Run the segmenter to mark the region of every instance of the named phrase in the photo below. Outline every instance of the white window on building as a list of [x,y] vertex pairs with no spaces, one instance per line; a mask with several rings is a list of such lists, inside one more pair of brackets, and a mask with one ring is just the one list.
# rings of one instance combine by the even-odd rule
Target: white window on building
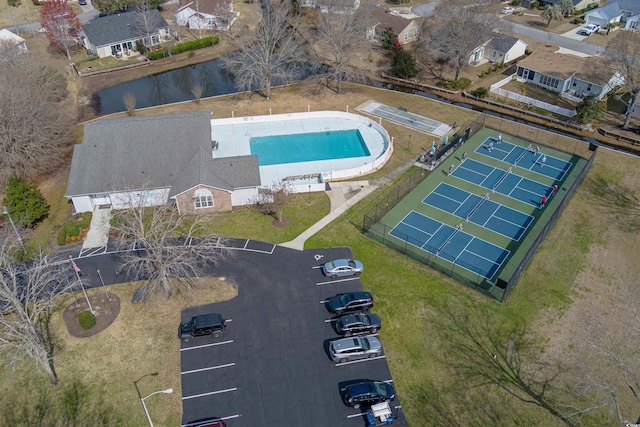
[[199,189],[194,192],[194,197],[193,197],[195,209],[205,208],[214,206],[214,202],[212,193],[206,189]]

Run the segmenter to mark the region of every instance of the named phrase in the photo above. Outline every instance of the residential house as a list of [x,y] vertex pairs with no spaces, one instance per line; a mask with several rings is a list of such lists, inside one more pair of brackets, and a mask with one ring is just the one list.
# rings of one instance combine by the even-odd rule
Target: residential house
[[213,158],[212,151],[216,146],[213,140],[210,112],[196,112],[179,114],[99,120],[85,125],[82,144],[75,145],[66,193],[66,197],[72,201],[76,212],[87,212],[106,205],[115,209],[129,207],[132,200],[140,200],[149,206],[175,203],[181,214],[231,210],[233,206],[251,204],[257,196],[261,182],[257,156],[252,155],[218,158]]
[[4,56],[9,48],[14,52],[20,53],[24,53],[28,52],[25,40],[21,37],[6,29],[0,29],[0,50]]
[[147,12],[146,20],[141,12],[133,11],[110,15],[93,19],[81,27],[81,43],[89,53],[101,57],[129,55],[131,51],[136,51],[138,41],[147,47],[158,45],[163,41],[171,39],[169,26],[158,10],[155,9]]
[[[599,0],[572,0],[575,9],[580,10],[585,9],[591,6],[599,4]],[[539,6],[554,5],[558,4],[563,0],[538,0]],[[531,4],[536,0],[522,0],[521,6],[527,8],[531,8]]]
[[381,6],[377,4],[362,6],[370,8],[374,24],[367,33],[367,39],[374,40],[380,37],[386,29],[391,28],[396,35],[398,42],[402,45],[408,44],[416,40],[418,36],[419,26],[417,22],[403,17],[398,13]]
[[613,24],[631,30],[640,31],[640,26],[638,22],[640,21],[640,0],[611,0],[603,6],[585,13],[585,19],[587,24],[597,24],[604,28],[609,24]]
[[481,45],[477,47],[470,56],[469,63],[475,65],[485,62],[500,63],[513,61],[525,55],[527,47],[527,43],[517,38],[500,34]]
[[560,54],[542,50],[538,50],[531,55],[518,62],[516,73],[519,80],[540,86],[552,91],[560,93],[573,100],[577,100],[592,93],[601,99],[614,88],[625,81],[620,73],[609,68],[604,60],[595,57],[587,58]]
[[237,19],[240,14],[233,11],[233,4],[231,0],[180,0],[177,12],[175,18],[178,25],[194,29],[205,29],[228,30]]

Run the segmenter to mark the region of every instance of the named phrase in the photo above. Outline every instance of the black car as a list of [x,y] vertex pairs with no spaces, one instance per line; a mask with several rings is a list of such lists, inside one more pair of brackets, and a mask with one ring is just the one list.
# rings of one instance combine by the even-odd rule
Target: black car
[[349,336],[356,334],[367,333],[376,333],[381,327],[381,321],[380,317],[374,314],[366,314],[358,313],[343,316],[338,319],[336,323],[336,330],[340,335]]
[[395,398],[395,393],[393,387],[388,383],[380,381],[368,380],[349,385],[342,389],[345,404],[354,408],[357,409],[364,405],[371,405],[385,401],[394,400]]
[[345,312],[368,311],[373,305],[373,298],[369,292],[353,292],[349,293],[338,294],[328,300],[328,307],[331,312],[340,315]]
[[190,342],[192,338],[203,336],[212,336],[215,338],[220,338],[224,332],[226,326],[225,321],[219,313],[212,313],[210,314],[195,316],[189,321],[180,323],[178,336],[182,341],[186,343]]

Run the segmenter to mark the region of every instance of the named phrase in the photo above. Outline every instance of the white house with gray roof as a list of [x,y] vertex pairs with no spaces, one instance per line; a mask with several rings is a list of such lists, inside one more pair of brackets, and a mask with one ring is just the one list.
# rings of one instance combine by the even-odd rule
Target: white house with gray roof
[[597,8],[585,13],[585,19],[587,24],[597,24],[604,28],[609,24],[618,25],[629,30],[640,31],[640,25],[638,24],[640,20],[640,0],[612,0],[607,2],[604,6]]
[[190,113],[102,120],[86,124],[82,144],[75,145],[66,195],[73,202],[76,212],[88,212],[105,205],[115,209],[127,207],[131,200],[139,199],[150,205],[175,204],[181,214],[231,210],[233,206],[248,205],[256,199],[261,182],[257,155],[248,155],[213,159],[212,152],[216,145],[212,138],[211,118],[209,112]]
[[133,51],[137,50],[136,44],[139,40],[146,47],[158,45],[163,41],[171,38],[169,26],[158,10],[147,11],[147,21],[145,25],[142,13],[134,11],[110,15],[93,19],[81,27],[81,43],[89,53],[101,57],[126,55]]
[[469,63],[474,65],[478,65],[486,62],[499,63],[503,62],[506,63],[517,59],[524,56],[527,48],[527,44],[518,38],[500,34],[494,37],[476,48],[470,56]]

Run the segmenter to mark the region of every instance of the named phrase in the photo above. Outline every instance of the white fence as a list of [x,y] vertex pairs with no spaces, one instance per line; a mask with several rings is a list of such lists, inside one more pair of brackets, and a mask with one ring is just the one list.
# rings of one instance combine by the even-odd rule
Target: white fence
[[501,87],[514,79],[512,75],[490,86],[491,92],[523,103],[541,108],[566,117],[572,117],[576,115],[576,111],[567,109],[532,98],[502,89]]
[[[386,147],[380,156],[372,161],[356,168],[333,171],[329,171],[321,172],[322,181],[325,182],[359,177],[372,172],[383,166],[393,153],[392,140],[387,131],[376,121],[360,115],[346,112],[334,111],[318,111],[316,112],[307,112],[256,116],[215,119],[211,122],[217,125],[228,125],[244,123],[254,123],[315,118],[342,118],[364,124],[378,131],[382,136]],[[308,191],[308,184],[302,184],[300,192]],[[324,184],[322,184],[322,190],[316,191],[324,191]],[[313,189],[317,185],[311,184]]]

